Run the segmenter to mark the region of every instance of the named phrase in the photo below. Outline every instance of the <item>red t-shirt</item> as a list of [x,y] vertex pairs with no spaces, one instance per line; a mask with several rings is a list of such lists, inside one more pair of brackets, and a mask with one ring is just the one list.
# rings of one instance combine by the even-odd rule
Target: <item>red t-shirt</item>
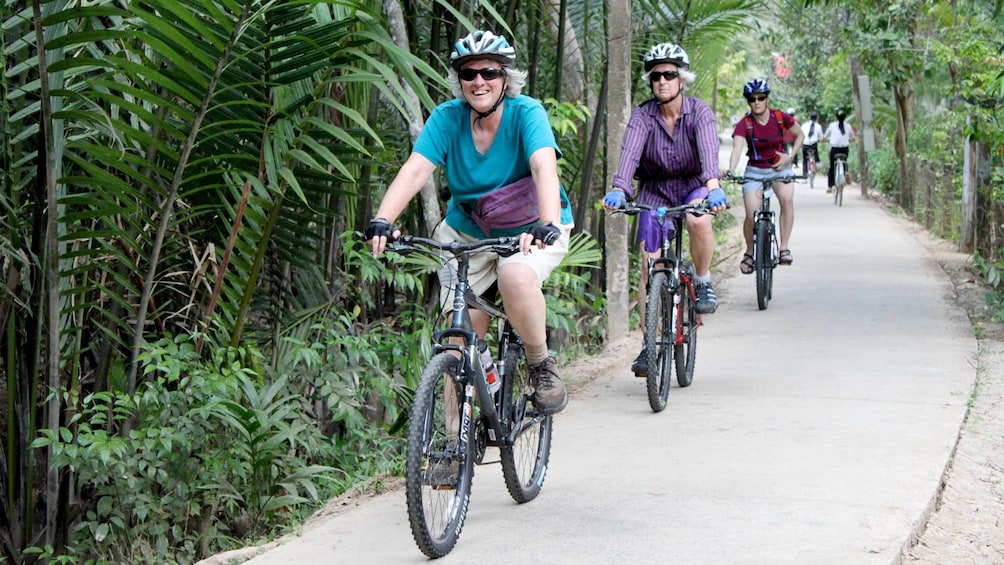
[[783,121],[785,131],[789,129],[794,125],[795,121],[791,115],[776,109],[770,108],[767,123],[761,126],[751,115],[745,116],[737,122],[733,131],[733,137],[745,137],[747,145],[748,165],[757,168],[771,168],[777,155],[783,152],[783,135],[782,128],[778,121],[778,113]]

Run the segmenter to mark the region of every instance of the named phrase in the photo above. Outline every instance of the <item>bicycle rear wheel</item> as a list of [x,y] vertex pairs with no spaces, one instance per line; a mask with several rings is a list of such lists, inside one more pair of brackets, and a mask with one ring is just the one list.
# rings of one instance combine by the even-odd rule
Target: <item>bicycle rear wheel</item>
[[758,309],[765,310],[771,297],[773,266],[771,235],[771,227],[767,220],[756,220],[754,237],[755,245],[755,267]]
[[665,409],[670,388],[672,367],[671,363],[674,350],[675,333],[672,320],[673,302],[673,295],[670,291],[670,282],[667,274],[659,272],[653,275],[649,282],[646,309],[646,320],[645,339],[648,368],[646,379],[647,390],[650,407],[655,413]]
[[548,464],[551,444],[553,420],[552,416],[537,413],[532,402],[533,390],[530,383],[530,375],[523,347],[518,345],[510,345],[506,352],[503,385],[502,415],[503,427],[511,435],[515,433],[512,443],[503,442],[500,448],[502,470],[507,489],[514,500],[519,503],[525,503],[537,497],[544,481]]
[[473,476],[473,452],[466,440],[462,443],[459,438],[471,438],[471,410],[465,409],[464,386],[456,379],[461,362],[454,355],[444,352],[434,356],[424,370],[415,394],[410,417],[406,451],[406,498],[409,521],[414,539],[422,552],[429,557],[438,558],[450,552],[457,542],[467,511]]
[[835,204],[842,207],[842,194],[846,181],[845,167],[842,161],[838,161],[835,176],[835,185],[834,194]]
[[677,331],[677,342],[674,347],[674,353],[677,381],[678,385],[682,388],[690,386],[693,380],[696,357],[697,330],[700,323],[699,316],[696,310],[696,302],[692,287],[688,285],[681,284],[678,292],[681,298],[678,308]]

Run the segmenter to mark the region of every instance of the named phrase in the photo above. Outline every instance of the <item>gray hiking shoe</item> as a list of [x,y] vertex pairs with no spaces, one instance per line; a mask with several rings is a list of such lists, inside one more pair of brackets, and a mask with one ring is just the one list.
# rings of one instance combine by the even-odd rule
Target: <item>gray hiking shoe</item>
[[568,402],[568,398],[565,386],[557,372],[556,361],[554,357],[549,357],[542,362],[529,367],[531,383],[535,390],[533,397],[534,406],[541,414],[555,414],[564,409]]
[[642,347],[641,351],[632,363],[631,370],[637,377],[646,377],[648,372],[648,367],[647,363],[648,359],[647,351],[647,347]]
[[717,308],[717,299],[711,281],[704,283],[698,283],[694,286],[697,299],[695,305],[696,311],[701,314],[707,314],[714,313]]
[[439,489],[455,489],[459,478],[459,462],[456,445],[451,443],[447,445],[443,452],[439,454],[430,456],[427,461],[423,483]]

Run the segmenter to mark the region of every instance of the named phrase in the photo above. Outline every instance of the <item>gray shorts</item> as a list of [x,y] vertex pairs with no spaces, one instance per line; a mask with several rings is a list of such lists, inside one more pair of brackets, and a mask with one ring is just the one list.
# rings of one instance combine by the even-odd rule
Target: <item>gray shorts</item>
[[[523,264],[533,269],[537,276],[539,286],[561,262],[568,251],[570,236],[573,225],[569,224],[558,225],[562,233],[557,242],[543,249],[532,247],[530,254],[517,253],[508,257],[502,257],[492,253],[481,253],[472,257],[468,275],[468,281],[472,290],[479,295],[485,293],[496,280],[499,267],[506,264]],[[441,285],[440,303],[450,307],[451,293],[457,282],[456,261],[449,261],[438,271]],[[480,239],[457,232],[444,221],[440,223],[432,237],[439,241],[455,241],[468,242]]]
[[[772,168],[766,169],[751,167],[747,167],[742,175],[749,179],[762,179],[774,176],[782,175],[787,176],[794,176],[795,174],[790,167],[781,171],[777,171]],[[744,194],[762,189],[762,183],[758,182],[747,182],[743,184],[742,192]]]

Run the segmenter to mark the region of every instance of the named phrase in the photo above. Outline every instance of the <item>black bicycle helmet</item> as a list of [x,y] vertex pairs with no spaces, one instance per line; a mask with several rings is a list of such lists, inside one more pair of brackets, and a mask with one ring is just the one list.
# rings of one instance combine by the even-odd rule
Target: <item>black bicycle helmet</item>
[[680,68],[689,68],[689,57],[682,47],[670,42],[665,42],[651,47],[644,57],[643,62],[645,71],[650,71],[655,65],[667,63],[673,64]]
[[450,56],[450,63],[454,70],[459,70],[464,62],[471,59],[485,58],[495,60],[505,66],[510,66],[515,62],[516,54],[515,50],[509,43],[505,37],[497,35],[489,31],[477,30],[458,40],[453,51]]
[[752,94],[759,93],[769,94],[771,91],[768,82],[764,79],[753,79],[746,83],[743,90],[743,96],[747,97]]

